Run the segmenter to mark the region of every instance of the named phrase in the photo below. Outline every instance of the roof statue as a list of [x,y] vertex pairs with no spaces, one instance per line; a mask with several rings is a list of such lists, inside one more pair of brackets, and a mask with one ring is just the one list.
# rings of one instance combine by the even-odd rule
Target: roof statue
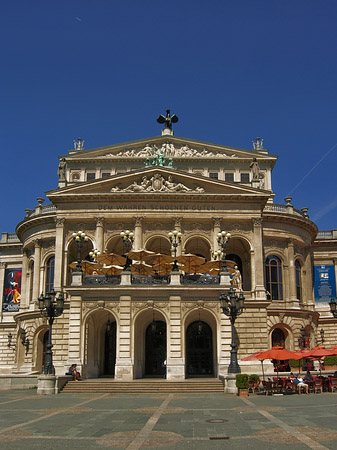
[[157,119],[157,122],[160,123],[165,123],[165,128],[172,130],[172,123],[177,123],[179,119],[178,118],[174,113],[171,117],[170,113],[170,109],[166,109],[166,116],[162,115],[159,115]]
[[255,150],[262,150],[263,148],[263,139],[259,138],[261,137],[256,137],[256,141],[252,141],[254,151]]
[[74,148],[76,151],[79,150],[84,150],[84,143],[85,141],[81,138],[77,138],[77,142],[76,140],[72,141],[74,142]]

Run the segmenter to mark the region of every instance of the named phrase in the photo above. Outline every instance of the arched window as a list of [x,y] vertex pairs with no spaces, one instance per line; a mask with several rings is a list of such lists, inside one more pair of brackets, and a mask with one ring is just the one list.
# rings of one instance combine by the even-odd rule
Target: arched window
[[55,260],[55,256],[53,256],[49,258],[46,265],[46,274],[45,293],[50,292],[53,290],[54,282],[54,276]]
[[283,299],[282,282],[282,276],[281,261],[277,256],[271,255],[266,258],[265,266],[266,276],[266,289],[270,294],[272,300],[279,300]]
[[297,259],[295,262],[296,280],[296,297],[301,303],[302,299],[302,287],[301,270],[301,266],[299,261]]

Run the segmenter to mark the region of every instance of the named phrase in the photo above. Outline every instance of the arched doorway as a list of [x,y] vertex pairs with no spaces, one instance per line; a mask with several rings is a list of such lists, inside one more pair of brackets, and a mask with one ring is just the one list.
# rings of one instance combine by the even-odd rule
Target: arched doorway
[[214,376],[213,353],[212,328],[205,322],[199,320],[191,323],[186,330],[186,377],[200,377],[204,376],[207,377]]
[[167,338],[166,327],[166,323],[162,321],[157,320],[149,324],[146,330],[145,335],[145,376],[157,377],[161,377],[165,376],[166,368],[164,362],[166,359],[166,351],[167,353],[166,344]]
[[105,333],[104,348],[104,353],[103,376],[110,376],[114,377],[115,373],[116,353],[116,321],[111,322],[109,319],[106,325]]
[[101,376],[114,377],[115,371],[117,341],[117,326],[115,318],[111,313],[103,310],[104,311],[95,311],[87,318],[86,323],[85,356],[84,361],[83,374],[85,378],[96,378]]

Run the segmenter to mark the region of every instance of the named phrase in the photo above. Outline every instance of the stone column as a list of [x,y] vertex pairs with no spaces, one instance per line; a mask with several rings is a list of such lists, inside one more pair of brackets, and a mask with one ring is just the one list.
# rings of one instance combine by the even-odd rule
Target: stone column
[[134,250],[138,250],[142,248],[143,248],[143,231],[142,224],[144,217],[140,216],[138,217],[133,217],[134,221],[135,221],[134,230]]
[[213,224],[213,251],[218,251],[219,249],[218,238],[218,234],[221,230],[221,218],[212,218]]
[[63,260],[64,254],[63,256],[64,244],[64,228],[65,218],[55,218],[56,226],[55,250],[55,260],[54,283],[54,289],[57,293],[62,289],[63,268]]
[[1,320],[2,322],[3,312],[2,308],[3,302],[3,296],[4,288],[5,276],[6,262],[0,262],[0,308]]
[[255,299],[266,299],[266,294],[264,282],[264,277],[265,269],[264,271],[263,248],[262,225],[262,217],[252,218],[253,231],[254,237],[254,252],[255,274],[255,283],[252,279],[252,282],[255,286]]
[[115,379],[121,381],[131,381],[134,377],[134,365],[131,356],[131,295],[120,295],[120,317],[119,326],[117,330],[117,350],[115,370]]
[[65,367],[69,367],[71,364],[76,363],[81,373],[82,371],[81,348],[81,333],[82,311],[82,299],[81,295],[73,294],[70,298],[69,323],[68,359],[67,363]]
[[[182,221],[182,217],[175,217],[173,218],[174,222],[174,230],[175,228],[178,232],[182,233],[182,224],[181,226]],[[180,256],[182,253],[182,244],[181,244],[177,246],[177,256]],[[174,256],[173,253],[172,256]]]
[[68,267],[68,250],[64,250],[63,268],[63,275],[62,280],[63,286],[65,286],[67,285]]
[[251,249],[250,253],[251,273],[251,292],[255,292],[255,291],[256,285],[255,287],[256,279],[256,275],[255,258],[255,254],[254,250]]
[[[304,289],[305,288],[303,297],[304,299],[304,305],[308,308],[314,308],[314,290],[313,285],[312,262],[310,249],[307,249],[305,259],[304,268],[305,270],[303,274],[304,275],[302,284],[303,284]],[[334,260],[335,268],[336,271],[336,260]]]
[[34,263],[33,284],[33,291],[32,302],[35,302],[38,298],[41,292],[40,291],[40,275],[41,253],[41,241],[37,239],[34,243]]
[[296,274],[295,270],[294,251],[294,240],[289,238],[288,243],[288,272],[289,294],[289,300],[292,307],[299,307],[299,299],[297,299],[296,286]]
[[21,293],[20,310],[29,308],[29,291],[27,275],[28,271],[28,257],[27,250],[23,249],[22,266],[22,270],[21,289]]
[[182,346],[184,341],[183,336],[184,331],[182,326],[181,315],[181,296],[170,296],[169,301],[170,306],[169,315],[169,322],[167,325],[167,334],[168,338],[167,343],[167,379],[171,381],[179,381],[185,379],[185,360],[182,356]]
[[97,217],[95,218],[96,222],[96,247],[98,251],[103,252],[104,246],[104,218],[102,217]]

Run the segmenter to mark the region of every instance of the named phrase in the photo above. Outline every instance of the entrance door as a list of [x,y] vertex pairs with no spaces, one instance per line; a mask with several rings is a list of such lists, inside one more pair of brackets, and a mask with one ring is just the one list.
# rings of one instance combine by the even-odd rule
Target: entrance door
[[104,375],[108,375],[114,377],[115,373],[116,353],[116,322],[109,322],[109,326],[107,326],[105,333],[104,359]]
[[196,321],[189,325],[186,332],[186,358],[187,364],[186,371],[187,377],[204,377],[214,376],[213,359],[212,330],[208,324],[202,321]]
[[155,377],[164,377],[166,369],[164,362],[166,359],[166,343],[167,339],[166,334],[166,323],[162,321],[154,321],[148,326],[146,330],[145,343],[145,375]]

